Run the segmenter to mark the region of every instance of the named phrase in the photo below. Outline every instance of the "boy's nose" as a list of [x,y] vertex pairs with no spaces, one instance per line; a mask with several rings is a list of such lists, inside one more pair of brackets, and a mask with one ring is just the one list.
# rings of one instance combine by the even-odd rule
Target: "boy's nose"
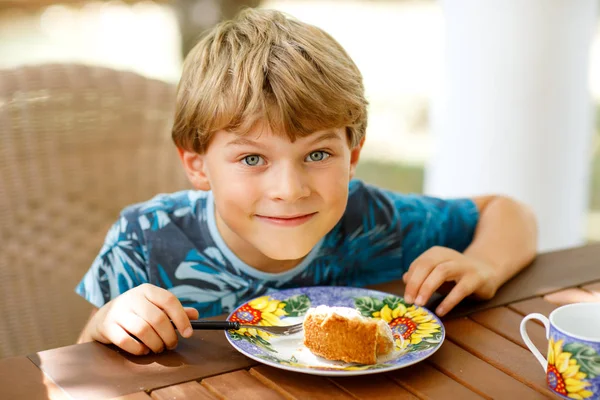
[[270,197],[275,200],[280,200],[288,202],[294,202],[310,195],[310,189],[304,172],[300,168],[289,165],[280,168],[278,173],[271,177],[272,181],[269,185],[271,188],[270,192]]

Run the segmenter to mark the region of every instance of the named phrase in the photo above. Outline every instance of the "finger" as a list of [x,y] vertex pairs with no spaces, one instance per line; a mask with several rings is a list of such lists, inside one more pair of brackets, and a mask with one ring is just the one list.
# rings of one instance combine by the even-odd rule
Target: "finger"
[[159,353],[163,351],[166,346],[160,336],[156,333],[149,323],[134,313],[131,313],[117,322],[126,332],[135,337],[149,348],[155,353]]
[[434,246],[429,249],[416,258],[410,266],[405,278],[406,286],[404,297],[406,302],[413,304],[423,282],[431,272],[435,266],[451,259],[455,256],[455,251],[444,247]]
[[174,328],[166,313],[150,301],[140,301],[135,309],[135,313],[147,323],[157,333],[161,340],[168,349],[172,349],[176,347],[178,338]]
[[419,291],[422,284],[430,273],[434,269],[435,265],[429,265],[421,264],[420,268],[416,268],[412,270],[410,275],[407,277],[406,286],[404,294],[404,298],[407,303],[413,303]]
[[413,304],[420,306],[424,306],[436,290],[441,287],[443,283],[453,279],[457,266],[455,261],[448,261],[437,265],[426,278],[419,289],[417,296]]
[[197,309],[190,307],[184,307],[186,314],[190,320],[195,320],[199,319],[199,313]]
[[163,310],[174,324],[183,337],[190,337],[193,332],[189,319],[181,303],[175,295],[164,289],[151,285],[147,285],[145,288],[144,293],[147,299],[159,308]]
[[102,331],[101,333],[103,337],[107,339],[112,343],[127,352],[136,355],[144,355],[149,353],[149,348],[142,343],[139,342],[130,336],[122,327],[115,323],[108,323]]
[[440,246],[433,246],[424,252],[418,257],[415,259],[409,268],[409,273],[413,269],[417,269],[424,265],[436,265],[454,258],[462,253],[460,253],[448,248]]
[[444,299],[439,305],[436,309],[436,314],[439,316],[443,316],[449,312],[452,309],[461,301],[466,297],[473,293],[477,285],[477,279],[467,276],[459,281],[456,285]]
[[[438,246],[433,246],[415,259],[409,268],[408,274],[406,278],[407,287],[405,293],[405,300],[409,303],[415,302],[422,284],[435,267],[447,261],[454,260],[459,253],[449,248]],[[424,305],[423,299],[420,299]]]
[[102,325],[95,325],[95,326],[92,332],[92,338],[95,340],[105,344],[111,344],[112,342],[103,332]]

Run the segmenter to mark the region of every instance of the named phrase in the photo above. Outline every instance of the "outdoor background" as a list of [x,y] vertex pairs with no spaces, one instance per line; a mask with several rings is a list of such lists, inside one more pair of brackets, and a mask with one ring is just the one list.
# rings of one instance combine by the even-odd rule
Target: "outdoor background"
[[[306,22],[312,23],[328,31],[345,47],[364,75],[370,114],[367,140],[358,172],[359,177],[382,186],[405,192],[422,192],[425,163],[431,155],[433,140],[429,124],[429,104],[436,87],[438,68],[443,56],[444,20],[440,4],[432,0],[381,0],[377,1],[307,0],[262,0],[259,6],[285,11]],[[0,1],[0,68],[51,62],[77,62],[133,71],[146,76],[174,83],[178,82],[183,56],[194,37],[181,35],[182,14],[196,26],[209,26],[221,18],[224,3],[237,3],[233,1],[208,0],[161,2],[127,2],[113,1],[66,5],[22,7],[27,1]],[[597,122],[593,146],[594,152],[587,236],[589,240],[600,240],[600,127]],[[600,26],[591,48],[590,89],[597,108],[600,112]],[[246,0],[248,4],[259,4],[258,0]],[[192,25],[187,29],[199,33]]]

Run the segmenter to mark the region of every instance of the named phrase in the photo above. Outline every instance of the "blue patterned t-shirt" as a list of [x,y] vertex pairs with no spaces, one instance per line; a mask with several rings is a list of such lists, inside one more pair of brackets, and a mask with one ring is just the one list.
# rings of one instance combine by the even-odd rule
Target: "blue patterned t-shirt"
[[354,180],[350,183],[347,207],[342,218],[295,268],[281,273],[268,273],[257,270],[246,264],[227,247],[216,227],[212,192],[186,191],[158,195],[149,201],[127,207],[109,231],[104,244],[93,264],[75,290],[98,308],[129,289],[144,283],[149,283],[167,289],[178,297],[184,306],[197,308],[202,318],[230,312],[235,307],[253,298],[278,289],[308,286],[364,286],[401,279],[413,260],[432,246],[445,246],[462,252],[472,241],[479,214],[475,204],[469,199],[444,200],[418,195],[403,195],[384,190]]

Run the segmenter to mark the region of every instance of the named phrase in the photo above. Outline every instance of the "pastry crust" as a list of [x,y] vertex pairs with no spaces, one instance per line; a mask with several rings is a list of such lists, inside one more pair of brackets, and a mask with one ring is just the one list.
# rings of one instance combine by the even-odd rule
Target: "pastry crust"
[[338,360],[363,364],[376,364],[378,355],[390,354],[394,347],[393,336],[390,328],[385,321],[367,318],[363,317],[357,310],[344,307],[334,307],[320,306],[308,310],[304,323],[304,345],[314,354],[330,360]]

